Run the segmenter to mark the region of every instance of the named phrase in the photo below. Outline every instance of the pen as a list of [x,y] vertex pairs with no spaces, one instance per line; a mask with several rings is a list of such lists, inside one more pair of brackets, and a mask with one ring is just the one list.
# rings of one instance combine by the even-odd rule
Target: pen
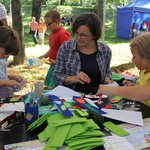
[[98,104],[101,104],[102,96],[102,94],[99,95]]
[[10,131],[10,129],[0,129],[0,132]]
[[35,105],[36,107],[39,103],[40,104],[41,99],[44,97],[44,96],[43,92],[40,97],[38,99]]

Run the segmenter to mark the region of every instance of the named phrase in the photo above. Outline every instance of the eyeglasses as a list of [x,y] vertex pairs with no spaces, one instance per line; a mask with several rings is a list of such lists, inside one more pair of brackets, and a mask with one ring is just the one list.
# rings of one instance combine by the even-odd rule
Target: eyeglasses
[[49,23],[46,23],[45,21],[46,26],[48,27],[53,23],[55,22],[55,20]]
[[76,32],[74,34],[76,38],[79,36],[81,37],[79,38],[86,39],[92,35],[93,34],[87,35],[83,33],[80,33],[80,34]]

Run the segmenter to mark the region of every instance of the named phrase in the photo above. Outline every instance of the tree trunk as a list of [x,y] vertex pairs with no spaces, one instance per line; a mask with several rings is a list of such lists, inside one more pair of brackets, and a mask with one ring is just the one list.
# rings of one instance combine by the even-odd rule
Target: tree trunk
[[103,22],[103,0],[98,0],[98,6],[97,13],[98,15],[101,19]]
[[32,16],[31,17],[35,16],[33,17],[35,17],[37,22],[39,23],[39,20],[41,16],[42,0],[33,0],[32,7]]
[[64,5],[65,1],[66,0],[60,0],[60,5]]
[[22,19],[22,13],[21,0],[11,0],[12,12],[12,25],[14,29],[18,32],[21,44],[21,50],[19,55],[18,56],[14,56],[13,63],[14,65],[23,64],[25,60],[25,54],[24,39],[24,30],[22,22],[23,22]]
[[83,6],[83,2],[84,1],[80,0],[80,6]]

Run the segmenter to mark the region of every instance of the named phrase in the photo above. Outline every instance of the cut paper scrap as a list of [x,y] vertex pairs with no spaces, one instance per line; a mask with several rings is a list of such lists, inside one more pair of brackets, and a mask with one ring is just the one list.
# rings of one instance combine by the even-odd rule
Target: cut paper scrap
[[73,100],[79,105],[83,108],[88,110],[89,111],[99,114],[106,114],[106,112],[101,110],[101,109],[98,108],[93,106],[87,102],[84,98],[75,96],[73,96]]
[[53,102],[54,104],[63,115],[69,117],[73,116],[72,112],[62,103],[64,102],[61,102],[61,101],[57,96],[53,95],[49,95],[49,96]]
[[44,58],[41,59],[37,57],[38,58],[28,59],[28,62],[29,66],[37,67],[45,63],[47,60]]
[[134,124],[138,125],[143,126],[143,120],[141,112],[135,111],[119,110],[110,109],[106,109],[102,108],[102,111],[104,111],[108,114],[102,114],[102,116],[110,118],[121,121],[128,123]]

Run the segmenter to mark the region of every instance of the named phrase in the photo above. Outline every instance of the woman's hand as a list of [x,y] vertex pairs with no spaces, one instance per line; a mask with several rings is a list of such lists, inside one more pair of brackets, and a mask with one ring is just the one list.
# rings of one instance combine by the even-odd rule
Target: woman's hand
[[75,77],[76,83],[82,83],[80,84],[89,83],[91,82],[91,80],[88,76],[88,75],[81,71],[81,72],[78,73]]

